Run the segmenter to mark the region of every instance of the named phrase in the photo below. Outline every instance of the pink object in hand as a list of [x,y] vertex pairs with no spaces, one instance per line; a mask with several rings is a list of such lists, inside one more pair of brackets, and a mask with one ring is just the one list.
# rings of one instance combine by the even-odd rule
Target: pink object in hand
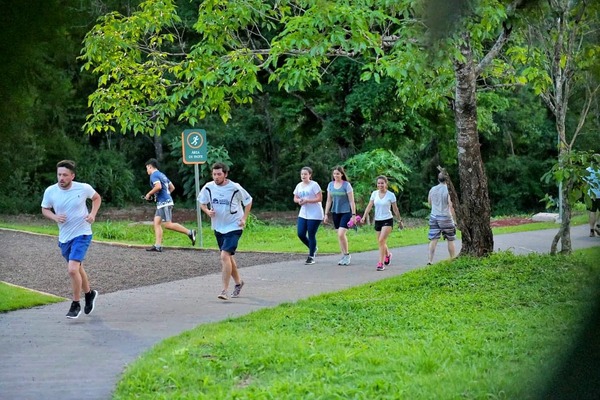
[[355,228],[356,230],[356,225],[361,222],[361,218],[360,216],[356,216],[353,221],[352,217],[349,222],[347,224],[348,228]]

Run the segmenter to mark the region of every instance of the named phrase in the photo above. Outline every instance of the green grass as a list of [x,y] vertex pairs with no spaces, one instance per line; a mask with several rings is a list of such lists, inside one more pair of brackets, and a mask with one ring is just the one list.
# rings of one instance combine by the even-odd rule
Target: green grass
[[114,399],[400,399],[534,399],[536,391],[545,384],[582,325],[594,297],[593,282],[598,282],[600,248],[591,248],[566,257],[543,255],[517,256],[504,252],[482,259],[465,258],[436,265],[382,281],[275,307],[218,323],[203,325],[160,343],[127,368],[114,394]]
[[5,312],[28,308],[53,303],[65,301],[65,299],[60,297],[31,290],[25,288],[19,287],[0,281],[0,312]]

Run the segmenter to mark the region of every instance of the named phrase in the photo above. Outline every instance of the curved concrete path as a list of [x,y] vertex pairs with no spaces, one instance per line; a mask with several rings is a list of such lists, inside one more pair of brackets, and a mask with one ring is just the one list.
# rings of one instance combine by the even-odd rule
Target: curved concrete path
[[[389,268],[383,272],[375,272],[376,252],[355,253],[352,257],[352,265],[343,267],[336,264],[340,256],[318,256],[316,265],[304,266],[302,256],[296,261],[242,268],[241,274],[246,284],[240,298],[224,302],[216,298],[220,287],[220,273],[206,276],[107,294],[100,293],[94,313],[88,316],[82,314],[77,320],[69,320],[64,317],[69,304],[64,302],[36,308],[0,314],[0,400],[74,399],[109,399],[124,367],[157,342],[201,324],[238,316],[263,308],[294,301],[325,292],[331,292],[382,279],[424,266],[427,260],[427,245],[419,245],[393,249],[394,257]],[[556,229],[494,236],[495,250],[510,250],[517,254],[525,254],[530,252],[547,253]],[[573,249],[600,246],[600,237],[589,238],[587,225],[571,228]],[[446,242],[439,242],[436,254],[436,261],[447,257]]]

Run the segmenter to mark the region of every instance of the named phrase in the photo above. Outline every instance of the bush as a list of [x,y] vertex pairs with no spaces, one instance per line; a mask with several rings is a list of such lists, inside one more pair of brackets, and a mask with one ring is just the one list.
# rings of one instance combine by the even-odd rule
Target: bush
[[88,183],[102,196],[104,202],[114,206],[124,206],[127,202],[138,199],[140,194],[136,188],[134,174],[126,159],[122,154],[113,150],[105,149],[93,151],[91,150],[86,154],[84,162],[79,162],[77,172],[80,181]]

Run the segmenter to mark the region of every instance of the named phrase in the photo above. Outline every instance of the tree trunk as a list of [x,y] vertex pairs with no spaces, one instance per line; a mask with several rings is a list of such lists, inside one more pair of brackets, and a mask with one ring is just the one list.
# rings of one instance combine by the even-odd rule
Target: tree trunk
[[458,158],[458,168],[460,181],[461,199],[457,212],[457,225],[462,235],[462,248],[460,254],[481,257],[492,253],[494,248],[490,219],[491,215],[487,180],[481,155],[478,135],[477,122],[476,77],[470,45],[470,38],[468,33],[464,33],[460,49],[463,59],[454,61],[456,82],[455,105],[455,116],[457,132]]
[[561,244],[560,254],[570,254],[572,251],[572,245],[570,235],[571,213],[571,207],[570,202],[568,199],[569,193],[572,189],[573,185],[569,183],[570,184],[564,184],[562,188],[563,195],[562,210],[562,218],[561,225],[551,244],[550,254],[554,256],[557,252],[557,247],[559,240]]
[[154,135],[154,137],[152,138],[155,151],[155,157],[157,161],[162,162],[164,158],[164,153],[162,135]]

